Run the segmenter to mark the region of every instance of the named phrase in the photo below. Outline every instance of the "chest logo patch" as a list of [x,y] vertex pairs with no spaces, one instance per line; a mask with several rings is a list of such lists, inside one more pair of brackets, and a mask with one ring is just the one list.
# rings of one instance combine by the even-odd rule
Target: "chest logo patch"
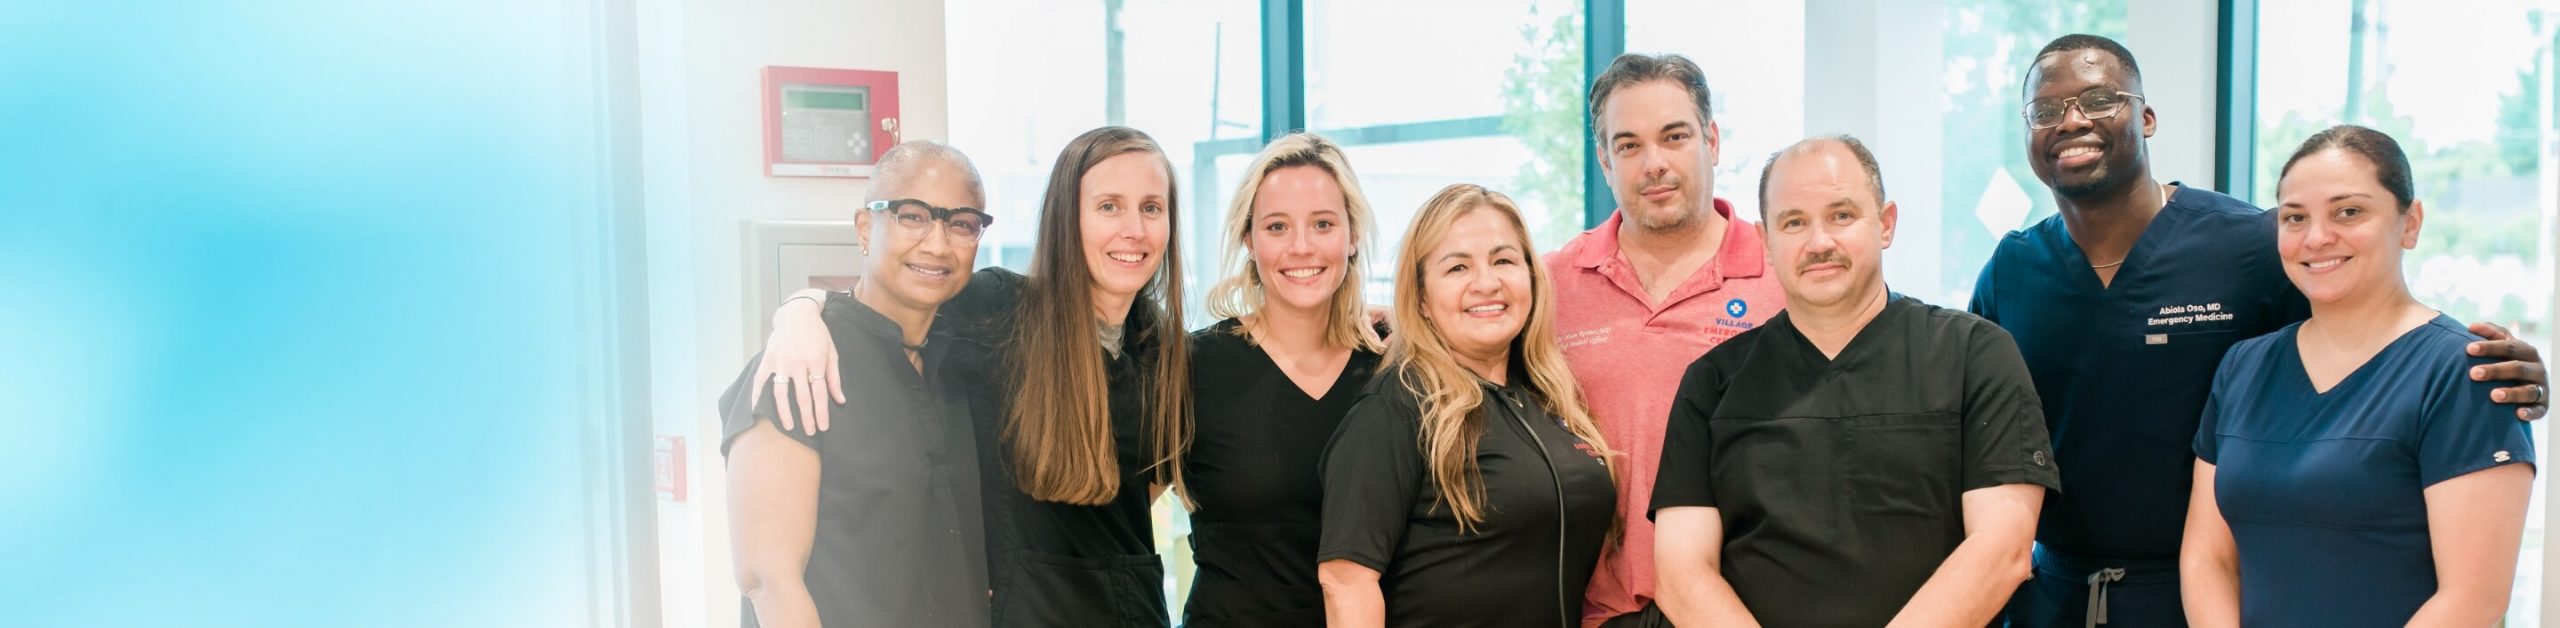
[[1731,318],[1739,319],[1744,317],[1748,313],[1749,309],[1747,303],[1743,300],[1739,298],[1735,298],[1728,301],[1725,305],[1725,313]]

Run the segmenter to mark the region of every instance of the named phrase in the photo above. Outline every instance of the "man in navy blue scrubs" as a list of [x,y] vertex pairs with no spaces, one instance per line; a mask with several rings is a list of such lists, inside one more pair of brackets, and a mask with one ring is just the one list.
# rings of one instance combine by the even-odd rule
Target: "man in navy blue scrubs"
[[[2229,346],[2308,317],[2308,304],[2282,273],[2271,217],[2247,202],[2215,192],[2151,179],[2145,141],[2157,128],[2134,57],[2117,42],[2090,35],[2068,35],[2041,49],[2024,80],[2028,160],[2037,177],[2052,189],[2059,214],[2004,237],[1976,283],[1971,310],[2009,330],[2024,355],[2044,407],[2064,489],[2048,497],[2038,528],[2035,577],[2013,597],[2007,612],[2012,626],[2183,626],[2176,567],[2194,460],[2191,447],[2215,369]],[[2544,371],[2533,348],[2492,325],[2473,325],[2473,331],[2492,340],[2472,344],[2473,353],[2512,361],[2473,370],[2476,380],[2514,382],[2494,395],[2497,402],[2521,405],[2518,418],[2538,419],[2544,411]]]

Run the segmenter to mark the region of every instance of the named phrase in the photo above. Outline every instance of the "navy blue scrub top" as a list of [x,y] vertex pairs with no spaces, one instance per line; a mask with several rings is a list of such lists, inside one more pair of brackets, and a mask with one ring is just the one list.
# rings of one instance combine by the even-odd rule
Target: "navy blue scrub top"
[[2491,362],[2465,355],[2464,346],[2479,339],[2450,317],[2441,316],[2406,333],[2324,393],[2315,392],[2296,347],[2297,325],[2239,344],[2223,360],[2194,449],[2200,459],[2217,465],[2216,499],[2238,548],[2242,623],[2249,626],[2402,625],[2437,589],[2423,490],[2441,481],[2500,465],[2535,461],[2528,426],[2488,399],[2495,384],[2470,381],[2467,367]]
[[2217,364],[2231,345],[2307,318],[2308,305],[2282,272],[2271,214],[2240,200],[2213,191],[2178,186],[2132,249],[2111,284],[2102,284],[2057,214],[2003,238],[1977,281],[1970,310],[2008,330],[2019,346],[2041,398],[2063,486],[2059,494],[2048,494],[2036,539],[2048,550],[2088,558],[2167,560],[2177,557],[2192,480],[2192,444]]

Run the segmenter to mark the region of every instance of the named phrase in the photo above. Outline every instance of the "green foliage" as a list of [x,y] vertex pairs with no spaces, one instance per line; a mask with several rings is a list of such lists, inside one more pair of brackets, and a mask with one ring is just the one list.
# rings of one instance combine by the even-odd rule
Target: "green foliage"
[[1545,206],[1545,215],[1527,217],[1540,246],[1551,249],[1582,229],[1584,150],[1588,147],[1582,112],[1585,54],[1581,12],[1567,9],[1552,17],[1533,12],[1533,17],[1520,31],[1531,52],[1516,56],[1504,76],[1502,130],[1527,145],[1532,158],[1520,165],[1510,192],[1525,202]]

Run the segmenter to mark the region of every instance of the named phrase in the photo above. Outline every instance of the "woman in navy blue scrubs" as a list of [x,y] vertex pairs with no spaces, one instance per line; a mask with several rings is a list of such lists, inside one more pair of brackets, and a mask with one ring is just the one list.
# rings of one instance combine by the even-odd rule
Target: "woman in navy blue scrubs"
[[2312,136],[2285,165],[2278,188],[2277,238],[2284,271],[2311,303],[2310,319],[2234,346],[2222,360],[2197,434],[2195,483],[2180,561],[2187,618],[2194,626],[2490,626],[2506,609],[2532,482],[2534,454],[2526,424],[2489,400],[2492,384],[2468,380],[2464,373],[2490,361],[2464,357],[2463,346],[2478,339],[2455,320],[2414,299],[2400,270],[2404,251],[2416,246],[2425,210],[2414,198],[2407,159],[2392,137],[2370,129],[2340,125]]

